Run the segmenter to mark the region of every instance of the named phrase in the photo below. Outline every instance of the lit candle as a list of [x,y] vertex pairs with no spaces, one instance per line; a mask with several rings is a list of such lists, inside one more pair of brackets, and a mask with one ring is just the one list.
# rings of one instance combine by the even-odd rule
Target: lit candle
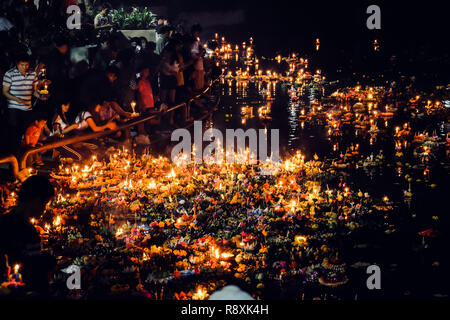
[[13,278],[13,281],[18,282],[22,282],[22,276],[19,272],[19,268],[20,268],[19,264],[16,264],[14,268],[14,274],[12,278]]

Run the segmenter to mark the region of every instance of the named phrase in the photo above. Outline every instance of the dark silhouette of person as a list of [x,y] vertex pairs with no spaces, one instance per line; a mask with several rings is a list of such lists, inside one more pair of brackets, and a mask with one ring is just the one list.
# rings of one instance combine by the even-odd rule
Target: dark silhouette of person
[[17,205],[7,213],[0,217],[0,268],[2,280],[6,280],[6,258],[10,266],[20,265],[20,272],[27,291],[31,291],[41,295],[46,295],[48,292],[48,275],[55,265],[55,258],[42,250],[41,239],[39,233],[31,222],[32,217],[36,219],[42,216],[47,205],[53,197],[55,193],[54,188],[48,179],[43,176],[36,175],[30,177],[24,181],[18,193]]

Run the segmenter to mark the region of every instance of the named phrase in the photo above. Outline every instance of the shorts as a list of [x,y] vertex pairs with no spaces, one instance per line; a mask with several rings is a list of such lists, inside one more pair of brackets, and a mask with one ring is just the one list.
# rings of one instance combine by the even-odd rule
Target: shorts
[[161,73],[160,76],[160,89],[163,90],[169,90],[176,89],[178,85],[177,78],[176,76],[168,76]]

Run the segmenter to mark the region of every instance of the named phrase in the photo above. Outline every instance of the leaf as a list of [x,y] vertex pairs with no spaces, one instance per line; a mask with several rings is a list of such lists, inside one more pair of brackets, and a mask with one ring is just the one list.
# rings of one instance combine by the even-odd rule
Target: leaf
[[141,9],[133,7],[131,11],[132,12],[128,12],[122,8],[117,10],[113,10],[113,12],[111,15],[113,21],[119,29],[127,29],[131,30],[142,29],[149,29],[152,23],[156,22],[155,16],[157,16],[146,8]]

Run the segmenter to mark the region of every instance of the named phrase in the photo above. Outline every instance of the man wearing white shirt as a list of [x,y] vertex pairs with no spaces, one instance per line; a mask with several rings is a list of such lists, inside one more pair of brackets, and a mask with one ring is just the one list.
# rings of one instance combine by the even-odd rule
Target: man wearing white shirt
[[8,122],[11,128],[11,136],[10,143],[13,151],[18,151],[20,144],[21,137],[30,119],[30,112],[32,109],[31,99],[33,94],[38,98],[37,90],[37,76],[35,71],[29,69],[30,64],[29,60],[29,56],[25,54],[21,54],[16,59],[16,66],[6,72],[3,78],[3,86],[2,91],[7,100],[8,112]]

